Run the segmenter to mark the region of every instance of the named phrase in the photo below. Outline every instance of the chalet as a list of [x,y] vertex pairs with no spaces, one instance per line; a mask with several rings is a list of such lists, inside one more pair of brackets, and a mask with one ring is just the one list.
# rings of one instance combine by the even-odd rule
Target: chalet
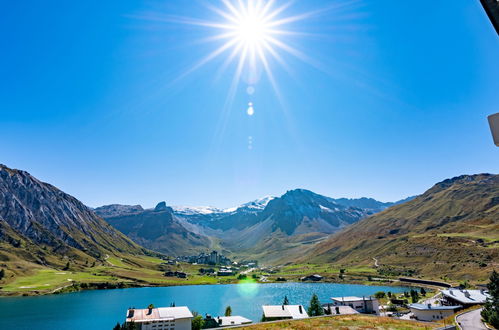
[[189,309],[183,306],[184,307],[164,307],[158,308],[136,309],[129,309],[127,313],[126,320],[127,324],[133,323],[137,326],[138,330],[161,330],[165,329],[172,330],[191,330],[191,323],[193,316]]
[[344,315],[359,314],[359,312],[353,308],[349,306],[334,306],[330,303],[326,303],[328,304],[323,304],[322,306],[324,310],[324,314],[329,315]]
[[348,306],[354,309],[360,313],[369,314],[374,314],[379,315],[379,304],[378,300],[372,297],[363,297],[349,296],[347,297],[335,297],[331,298],[333,307],[338,306]]
[[303,277],[300,278],[301,281],[320,281],[324,278],[323,277],[317,274],[313,274],[315,275],[311,275]]
[[450,306],[457,305],[461,305],[465,308],[475,305],[485,304],[486,301],[489,296],[486,290],[477,290],[455,289],[448,289],[444,290],[441,290],[442,296],[442,305],[446,305]]
[[435,321],[444,319],[454,314],[456,310],[463,308],[459,305],[453,306],[445,306],[439,305],[423,304],[413,303],[408,306],[414,316],[415,320],[426,321]]
[[232,316],[212,317],[207,314],[204,320],[204,328],[213,328],[233,326],[237,326],[252,323],[252,321],[248,319],[241,316]]
[[234,275],[234,272],[232,270],[226,269],[221,269],[217,272],[217,276],[229,276]]
[[164,276],[169,277],[187,278],[187,274],[184,272],[172,271],[168,271],[164,273]]
[[301,319],[309,317],[305,309],[302,305],[262,305],[263,313],[263,321],[270,321],[288,319]]

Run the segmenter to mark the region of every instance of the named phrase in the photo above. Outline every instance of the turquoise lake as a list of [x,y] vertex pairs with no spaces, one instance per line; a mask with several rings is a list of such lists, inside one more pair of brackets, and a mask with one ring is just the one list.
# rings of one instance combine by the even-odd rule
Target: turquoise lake
[[279,284],[254,284],[208,285],[138,288],[107,290],[98,290],[47,296],[0,298],[0,329],[105,329],[110,330],[118,321],[123,322],[128,307],[145,308],[151,303],[158,307],[170,306],[173,302],[178,306],[188,306],[191,311],[196,311],[201,314],[222,315],[226,306],[230,305],[234,315],[240,315],[248,318],[256,322],[260,320],[262,312],[261,305],[270,304],[281,304],[286,294],[291,304],[301,304],[307,307],[313,292],[318,295],[322,303],[330,302],[330,297],[337,296],[367,296],[379,291],[403,292],[410,290],[406,287],[353,285],[352,284],[314,283],[281,283]]

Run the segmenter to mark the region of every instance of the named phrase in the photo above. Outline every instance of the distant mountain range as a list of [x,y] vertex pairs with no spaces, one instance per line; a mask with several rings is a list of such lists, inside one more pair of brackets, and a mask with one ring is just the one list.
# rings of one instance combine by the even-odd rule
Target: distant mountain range
[[6,261],[17,258],[43,265],[61,266],[71,259],[86,260],[104,259],[106,254],[115,252],[133,254],[144,254],[146,250],[134,243],[128,238],[99,217],[91,210],[76,199],[53,186],[38,180],[25,171],[11,169],[0,164],[0,260]]
[[[237,208],[221,209],[210,207],[167,207],[163,201],[153,210],[143,210],[141,206],[111,205],[96,208],[95,212],[136,242],[148,248],[168,254],[183,255],[204,251],[211,248],[220,249],[230,255],[258,257],[266,261],[272,261],[294,252],[304,245],[310,246],[338,230],[368,216],[397,203],[383,203],[370,198],[350,199],[333,199],[302,189],[287,191],[282,197],[266,197],[243,204]],[[162,208],[160,213],[158,207]]]
[[211,246],[211,242],[209,238],[189,230],[175,214],[172,208],[167,206],[165,202],[161,202],[153,209],[144,210],[140,207],[120,206],[115,205],[105,206],[95,209],[96,213],[101,216],[114,227],[142,246],[170,255],[186,255],[203,251]]
[[410,272],[417,274],[433,274],[436,278],[449,274],[485,279],[490,271],[499,266],[499,175],[479,174],[477,175],[464,175],[445,180],[435,185],[423,194],[410,201],[389,208],[354,224],[325,240],[312,249],[302,260],[348,264],[373,264],[374,257],[383,270],[394,275]]
[[83,269],[95,260],[104,265],[108,256],[142,256],[151,254],[149,249],[171,255],[187,255],[214,249],[233,257],[257,259],[263,263],[324,262],[343,266],[362,265],[377,266],[379,272],[392,276],[404,275],[443,278],[450,274],[455,278],[485,279],[489,271],[499,265],[499,175],[486,174],[464,175],[438,183],[421,195],[393,203],[384,203],[368,198],[350,199],[342,198],[334,199],[303,189],[291,190],[279,197],[265,197],[228,210],[209,207],[170,207],[162,201],[153,209],[144,209],[139,205],[107,205],[92,210],[73,197],[48,184],[38,180],[25,171],[15,170],[0,164],[0,260],[13,272],[29,272],[34,264],[60,269],[69,261],[73,262],[72,269]]

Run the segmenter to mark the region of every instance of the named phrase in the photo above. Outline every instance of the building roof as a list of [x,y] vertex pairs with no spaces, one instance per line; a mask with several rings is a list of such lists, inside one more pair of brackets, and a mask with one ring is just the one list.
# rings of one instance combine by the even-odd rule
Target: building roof
[[[338,309],[340,315],[357,314],[359,314],[359,312],[353,308],[349,306],[329,306],[331,307],[331,311],[333,315],[336,315],[336,309]],[[327,308],[327,304],[322,306],[325,308]]]
[[187,318],[191,318],[194,316],[193,315],[188,308],[189,307],[182,306],[178,307],[164,307],[158,308],[159,314],[161,318],[167,318],[171,317],[176,319]]
[[[143,322],[156,321],[171,320],[187,318],[192,318],[193,316],[188,307],[181,306],[179,307],[168,307],[154,308],[149,311],[149,309],[133,309],[128,311],[127,318],[127,323],[132,321],[138,323]],[[129,313],[133,310],[133,314]]]
[[[308,315],[305,309],[302,305],[262,305],[264,316],[270,318],[291,318],[295,319],[308,318]],[[299,311],[301,307],[301,312]]]
[[330,299],[334,301],[341,302],[354,302],[368,300],[374,300],[374,298],[370,297],[363,297],[351,296],[348,296],[344,297],[331,297]]
[[[253,323],[250,319],[245,318],[241,316],[225,316],[221,317],[214,318],[219,324],[221,326],[242,325],[243,324]],[[221,319],[221,324],[220,322]]]
[[286,305],[285,307],[287,308],[293,319],[297,319],[308,318],[308,315],[305,309],[302,305]]
[[409,305],[409,308],[419,310],[453,310],[458,309],[463,307],[459,305],[453,306],[446,306],[438,305],[424,304],[414,303]]
[[451,289],[446,290],[441,291],[443,295],[457,301],[462,304],[484,304],[489,296],[485,291],[481,290],[471,290]]

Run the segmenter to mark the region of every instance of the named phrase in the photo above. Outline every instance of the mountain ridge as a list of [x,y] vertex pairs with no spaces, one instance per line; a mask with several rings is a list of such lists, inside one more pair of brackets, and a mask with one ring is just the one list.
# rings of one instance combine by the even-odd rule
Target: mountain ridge
[[[421,195],[405,203],[393,206],[381,212],[368,217],[333,235],[316,246],[308,255],[300,259],[345,264],[370,264],[375,257],[384,268],[396,273],[404,269],[412,269],[414,273],[437,274],[453,273],[460,274],[465,278],[472,278],[476,276],[483,276],[494,267],[498,267],[499,253],[499,175],[485,173],[473,175],[462,175],[436,183]],[[473,274],[464,268],[473,269]]]
[[79,259],[86,258],[102,259],[106,253],[116,253],[146,254],[146,250],[136,244],[97,215],[82,203],[72,196],[63,192],[51,184],[40,181],[25,171],[12,169],[4,165],[0,165],[0,243],[4,260],[9,260],[7,253],[19,256],[24,259],[40,264],[61,263],[53,256],[72,256]]
[[[105,215],[109,211],[107,206],[96,208],[96,212],[105,218],[108,222],[140,244],[163,253],[173,253],[177,255],[200,252],[213,248],[218,248],[229,254],[238,255],[263,255],[265,246],[273,246],[281,250],[305,244],[309,245],[368,215],[378,212],[392,204],[379,202],[373,199],[343,199],[351,204],[368,201],[370,204],[368,209],[346,205],[333,199],[305,189],[294,189],[286,192],[280,197],[267,196],[227,209],[221,209],[214,207],[168,207],[165,202],[158,203],[161,207],[170,210],[168,217],[163,216],[163,221],[170,224],[160,229],[164,234],[160,241],[156,242],[162,235],[154,237],[137,228],[148,227],[144,221],[149,221],[151,208],[137,213],[129,212],[129,208],[121,207],[123,214]],[[187,242],[180,243],[176,235],[181,235]]]

